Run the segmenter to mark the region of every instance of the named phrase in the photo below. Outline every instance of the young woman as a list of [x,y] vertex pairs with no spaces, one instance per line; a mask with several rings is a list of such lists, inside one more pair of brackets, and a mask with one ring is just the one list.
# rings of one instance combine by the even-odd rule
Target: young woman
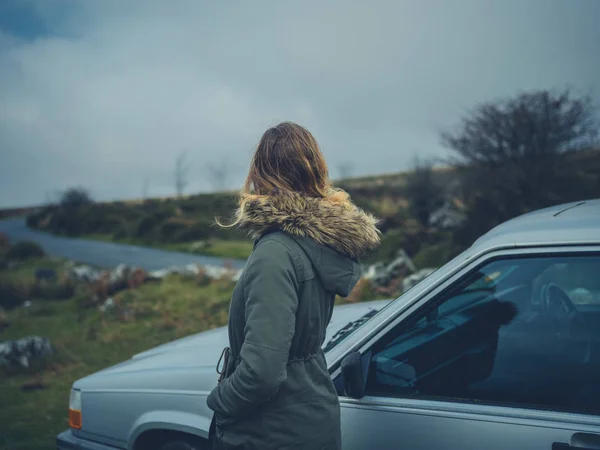
[[234,222],[227,226],[236,226],[248,232],[256,243],[233,294],[229,314],[229,346],[224,352],[225,362],[221,380],[207,398],[207,404],[215,413],[211,434],[211,443],[215,449],[277,449],[336,450],[341,448],[339,400],[328,371],[322,348],[336,295],[347,297],[361,276],[359,257],[379,244],[380,236],[376,219],[353,205],[346,193],[331,186],[324,158],[315,139],[304,127],[286,121],[267,130],[262,137],[253,158]]

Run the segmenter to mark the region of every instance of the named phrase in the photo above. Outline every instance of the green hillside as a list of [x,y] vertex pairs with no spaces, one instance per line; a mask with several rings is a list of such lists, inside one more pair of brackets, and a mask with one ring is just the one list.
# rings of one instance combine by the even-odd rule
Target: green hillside
[[[209,255],[240,259],[248,257],[253,245],[246,236],[235,229],[222,229],[215,224],[215,217],[229,219],[236,207],[236,193],[228,192],[191,195],[180,198],[151,199],[142,201],[94,202],[90,200],[77,205],[54,205],[39,209],[28,215],[28,225],[37,229],[63,235],[134,244]],[[452,240],[449,231],[434,228],[420,220],[413,206],[423,200],[410,184],[415,178],[415,171],[356,178],[339,181],[337,185],[347,191],[357,205],[381,219],[381,228],[384,233],[384,243],[377,252],[367,256],[366,261],[373,261],[391,258],[400,247],[427,265],[439,265],[465,247],[464,241],[474,241],[478,236],[472,233],[458,243]],[[453,167],[433,168],[429,175],[429,190],[437,203],[443,199],[450,202],[459,210],[464,207],[459,188],[459,174]],[[581,198],[600,195],[600,183],[596,174],[600,173],[600,153],[596,151],[574,153],[570,157],[580,169],[581,188],[575,193]],[[424,189],[417,184],[416,189]]]

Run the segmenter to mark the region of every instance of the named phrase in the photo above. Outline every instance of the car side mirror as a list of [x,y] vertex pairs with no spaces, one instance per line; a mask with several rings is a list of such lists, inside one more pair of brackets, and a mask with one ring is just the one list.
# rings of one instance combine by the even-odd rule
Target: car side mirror
[[345,394],[349,397],[357,399],[363,398],[365,394],[366,382],[363,360],[361,354],[358,352],[352,352],[343,359],[341,365],[341,370]]

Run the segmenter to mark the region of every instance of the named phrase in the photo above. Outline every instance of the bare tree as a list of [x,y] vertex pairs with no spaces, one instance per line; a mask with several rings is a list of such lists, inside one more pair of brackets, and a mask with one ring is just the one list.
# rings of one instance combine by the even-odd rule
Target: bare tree
[[462,196],[469,213],[468,221],[467,240],[471,240],[499,223],[528,211],[553,204],[574,200],[581,196],[583,191],[579,168],[573,162],[572,153],[587,148],[595,142],[598,130],[596,110],[589,96],[574,98],[568,90],[557,93],[542,90],[521,94],[511,98],[481,105],[464,118],[455,132],[442,134],[442,141],[455,155],[452,161],[459,171],[463,192]]
[[176,160],[174,176],[175,184],[177,195],[180,197],[187,186],[189,182],[188,178],[189,166],[186,153],[182,152],[177,158]]
[[337,165],[337,171],[340,179],[343,180],[350,178],[353,175],[354,171],[354,165],[352,162],[348,161],[343,161]]
[[50,191],[51,190],[46,190],[45,193],[45,198],[44,205],[49,207],[57,205],[62,194],[62,192],[54,190]]
[[149,182],[148,178],[144,178],[142,186],[142,199],[145,200],[147,199],[148,195],[148,188]]
[[218,162],[206,164],[206,176],[209,181],[213,187],[217,191],[222,191],[226,189],[228,185],[232,167],[230,163],[227,159],[223,158],[218,161]]

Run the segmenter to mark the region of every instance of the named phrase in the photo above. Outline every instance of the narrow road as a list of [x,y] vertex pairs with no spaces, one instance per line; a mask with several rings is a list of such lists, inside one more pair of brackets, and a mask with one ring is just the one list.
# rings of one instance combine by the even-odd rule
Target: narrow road
[[[24,218],[13,218],[0,221],[0,231],[6,234],[12,243],[23,241],[34,241],[41,245],[49,256],[65,258],[81,263],[106,268],[111,268],[123,263],[130,266],[137,266],[149,270],[156,270],[176,266],[184,266],[188,264],[195,263],[202,265],[223,265],[225,259],[179,252],[169,251],[145,247],[74,238],[60,237],[28,228]],[[236,268],[243,268],[246,261],[227,259]]]

